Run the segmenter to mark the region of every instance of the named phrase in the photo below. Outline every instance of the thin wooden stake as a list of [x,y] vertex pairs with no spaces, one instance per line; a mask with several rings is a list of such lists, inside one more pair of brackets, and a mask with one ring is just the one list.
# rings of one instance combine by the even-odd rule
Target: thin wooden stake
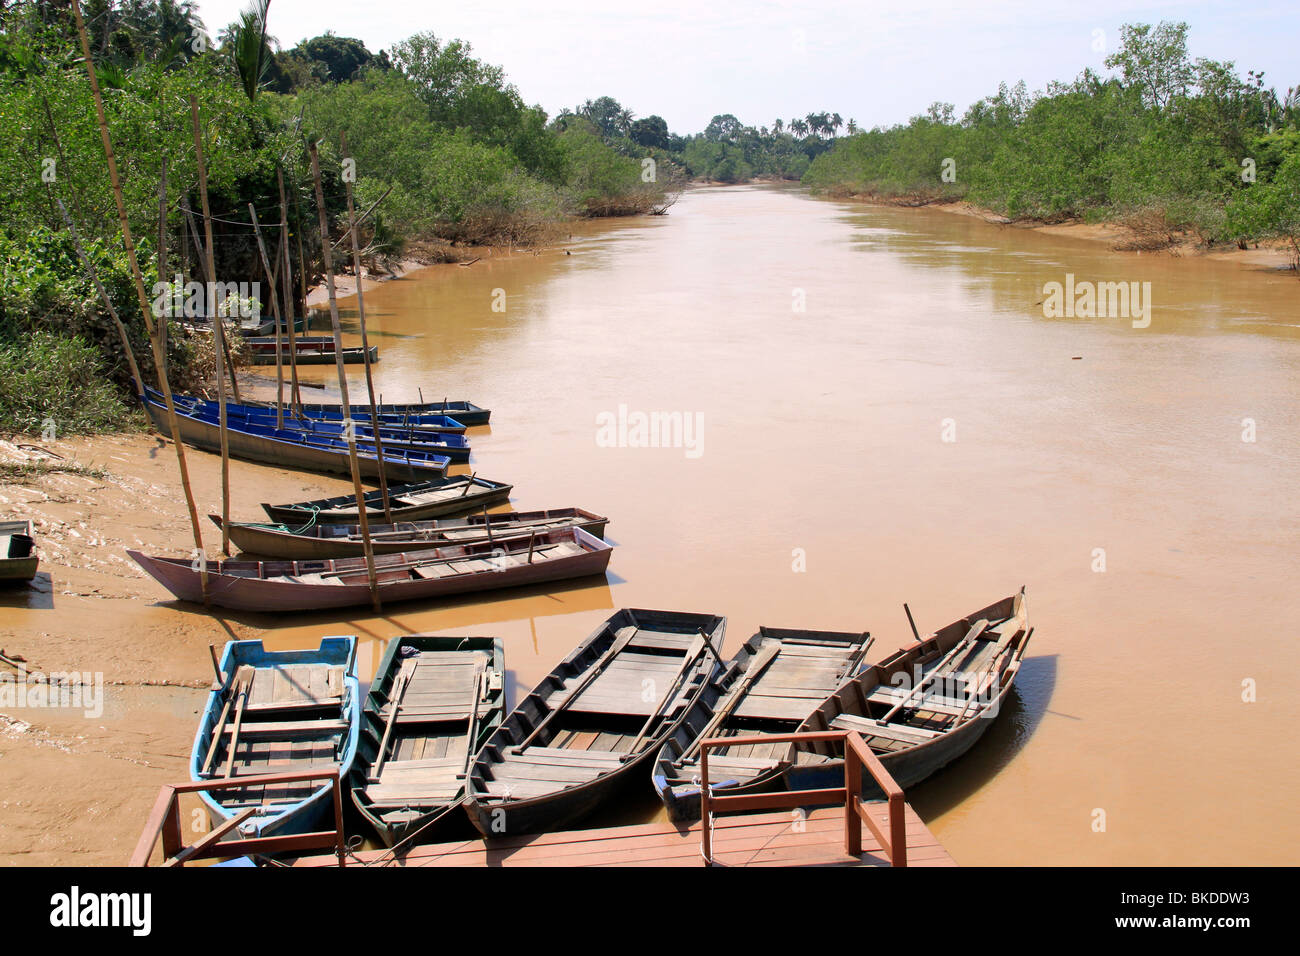
[[[158,206],[159,212],[157,253],[158,265],[158,282],[168,282],[167,253],[167,159],[163,156],[160,173]],[[159,331],[165,352],[168,326],[165,316],[160,316]],[[173,294],[171,299],[174,304],[175,299]]]
[[[391,506],[389,497],[379,416],[376,402],[371,360],[368,341],[362,284],[360,252],[351,181],[344,176],[347,201],[354,273],[356,277],[356,292],[360,333],[362,342],[363,360],[371,418],[371,423],[379,466],[379,480],[385,523],[392,524]],[[341,132],[341,143],[344,160],[348,157],[346,134]]]
[[[201,204],[203,212],[208,282],[205,299],[219,348],[214,350],[217,366],[217,371],[222,488],[222,552],[229,556],[229,508],[230,498],[229,475],[229,443],[225,386],[222,371],[222,354],[225,349],[225,336],[224,319],[219,315],[214,303],[216,285],[215,272],[214,245],[208,196],[206,169],[203,155],[197,98],[192,93],[189,98]],[[233,382],[234,372],[232,367],[231,374]]]
[[[187,202],[182,198],[181,207],[185,216],[189,222],[193,244],[198,254],[197,258],[206,288],[208,284],[215,282],[215,278],[209,274],[205,247]],[[233,395],[236,402],[240,401],[236,374],[228,344],[223,334],[219,339],[214,327],[214,350],[220,349],[222,358],[228,371]]]
[[288,214],[282,169],[277,166],[277,180],[279,192],[281,223],[281,246],[283,258],[283,271],[281,277],[283,304],[282,313],[288,317],[288,334],[290,350],[290,364],[291,378],[290,401],[300,415],[302,411],[296,356],[296,315],[292,304],[291,271],[288,237]]
[[250,202],[248,206],[262,265],[271,291],[270,296],[275,327],[277,390],[276,413],[277,429],[284,429],[283,405],[284,380],[283,373],[283,350],[281,320],[281,313],[276,295],[276,282],[271,270],[254,204]]
[[[365,505],[365,493],[362,486],[356,446],[355,425],[351,418],[351,405],[343,358],[343,352],[333,268],[330,254],[328,217],[324,199],[317,149],[314,142],[309,142],[309,149],[319,220],[329,307],[335,350],[336,365],[342,407],[345,411],[344,432],[349,451],[351,473],[358,507],[358,515],[373,605],[377,614],[381,609],[373,548],[369,530],[368,512]],[[377,464],[381,471],[384,466],[383,459],[378,459]]]
[[[187,465],[166,368],[166,356],[150,314],[150,307],[130,230],[121,183],[109,133],[101,94],[90,51],[88,39],[78,0],[73,0],[72,5],[95,107],[102,142],[118,212],[120,226],[143,320],[151,341],[160,388],[165,400],[168,422],[176,452],[183,491],[185,495],[197,554],[203,556],[203,545],[198,513],[189,481]],[[205,561],[201,561],[201,581],[205,605],[208,600],[208,578]]]

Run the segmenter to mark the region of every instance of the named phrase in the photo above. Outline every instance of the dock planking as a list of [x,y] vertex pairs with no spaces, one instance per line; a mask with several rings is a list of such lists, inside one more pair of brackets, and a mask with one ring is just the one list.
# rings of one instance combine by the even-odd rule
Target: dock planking
[[[699,823],[684,827],[661,820],[641,825],[478,839],[415,847],[398,862],[385,851],[362,851],[351,861],[367,865],[416,867],[589,866],[646,866],[689,867],[702,865]],[[811,811],[800,829],[793,828],[789,811],[719,817],[714,823],[714,861],[721,866],[889,866],[888,858],[867,828],[863,826],[863,854],[855,859],[844,852],[844,809],[824,808]],[[955,862],[909,805],[906,809],[908,866],[957,866]],[[336,866],[337,860],[333,855],[305,857],[294,861],[294,866]],[[882,817],[886,815],[885,804],[880,804]]]

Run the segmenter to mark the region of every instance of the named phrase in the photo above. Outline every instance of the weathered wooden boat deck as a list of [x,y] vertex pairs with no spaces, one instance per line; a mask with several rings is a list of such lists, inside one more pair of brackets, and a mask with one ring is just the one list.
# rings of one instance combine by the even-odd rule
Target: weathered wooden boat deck
[[[503,837],[485,841],[479,839],[415,847],[398,863],[385,850],[364,851],[350,858],[349,865],[510,867],[514,866],[702,866],[700,824],[680,828],[665,820],[632,826]],[[844,808],[824,808],[810,812],[801,830],[794,829],[790,812],[781,812],[717,817],[714,827],[714,864],[728,866],[889,866],[888,859],[867,828],[863,830],[863,853],[856,859],[844,853]],[[957,864],[911,808],[906,806],[908,866],[953,866]],[[337,857],[330,855],[299,858],[295,866],[337,866]]]

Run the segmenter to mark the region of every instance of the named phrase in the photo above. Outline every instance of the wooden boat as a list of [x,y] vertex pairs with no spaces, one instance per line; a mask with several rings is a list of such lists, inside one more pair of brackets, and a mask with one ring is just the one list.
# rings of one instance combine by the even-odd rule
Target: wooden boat
[[463,814],[455,812],[463,796],[465,776],[474,754],[503,720],[505,670],[503,640],[489,637],[456,637],[413,634],[391,639],[380,662],[364,706],[358,756],[351,782],[353,803],[386,845],[432,842],[455,826],[465,827]]
[[[247,318],[227,319],[227,327],[234,326],[234,331],[244,338],[274,336],[276,325],[273,315],[259,315]],[[210,333],[212,329],[211,320],[199,317],[184,318],[181,324],[194,331]],[[294,327],[295,336],[306,329],[306,321],[300,317],[295,320]],[[281,328],[287,335],[288,323],[281,320]]]
[[[467,429],[466,425],[446,415],[430,415],[412,416],[394,413],[378,415],[381,428],[394,428],[418,433],[435,433],[464,434]],[[227,402],[227,416],[236,415],[245,418],[262,416],[273,423],[276,417],[275,402],[246,401],[242,403]],[[319,411],[318,406],[304,406],[301,417],[287,402],[284,407],[285,419],[297,423],[304,419],[340,424],[343,420],[341,412]],[[216,401],[188,395],[172,394],[177,406],[210,414],[218,414],[219,407]],[[371,418],[368,406],[365,411],[354,412],[353,419],[359,426],[370,426]],[[146,389],[150,400],[161,403],[164,396],[151,389]]]
[[35,575],[38,568],[39,558],[35,551],[32,521],[25,519],[12,520],[0,521],[0,583],[30,581]]
[[[336,767],[344,778],[350,772],[357,749],[360,721],[359,689],[355,669],[356,638],[352,636],[324,637],[316,650],[267,651],[259,639],[227,642],[220,664],[223,680],[211,690],[194,742],[190,766],[191,780],[198,781]],[[265,836],[309,832],[325,815],[334,813],[330,785],[306,780],[268,788],[232,789],[200,793],[216,823],[252,812],[238,827],[244,836]]]
[[[605,573],[613,547],[575,527],[489,543],[448,546],[422,551],[377,556],[376,561],[379,594],[383,603],[438,597]],[[245,611],[302,611],[370,604],[371,599],[365,559],[349,558],[314,561],[268,561],[228,560],[207,563],[208,595],[211,604]],[[151,557],[130,549],[127,555],[179,599],[198,603],[203,600],[201,573],[191,558]]]
[[[332,336],[305,336],[294,338],[294,361],[299,365],[336,364],[336,347]],[[274,337],[256,336],[244,339],[249,349],[251,363],[255,365],[274,365],[276,361],[276,341]],[[361,347],[343,347],[342,352],[344,364],[359,364],[365,361],[366,350]],[[290,351],[287,339],[281,339],[282,361],[286,361]],[[371,363],[378,361],[378,346],[369,346]]]
[[[578,527],[597,537],[603,537],[608,521],[606,517],[578,508],[470,515],[466,517],[388,524],[370,524],[369,529],[374,554],[384,554],[413,551],[446,545],[498,540],[550,529]],[[229,526],[229,539],[243,552],[287,559],[304,560],[365,555],[359,525],[333,525],[313,523],[293,529],[279,524],[241,523],[231,522]],[[209,515],[219,528],[223,524],[219,515]]]
[[[389,486],[390,511],[394,520],[409,521],[468,514],[507,500],[514,486],[470,475],[445,477],[429,481]],[[299,528],[309,524],[355,524],[360,521],[355,496],[351,494],[290,504],[274,505],[265,503],[261,505],[271,521]],[[377,490],[363,495],[367,516],[384,516],[381,492]]]
[[470,776],[464,805],[474,825],[484,836],[557,830],[574,824],[623,787],[643,782],[648,763],[703,693],[720,666],[718,651],[723,641],[725,618],[705,614],[623,609],[612,616],[574,650],[521,702],[477,754]]
[[[406,428],[398,426],[389,427],[381,422],[379,433],[387,455],[415,451],[445,456],[455,463],[469,462],[471,445],[463,432],[459,434],[419,427]],[[308,441],[318,438],[342,439],[344,427],[342,422],[303,418],[285,414],[283,431],[302,433]],[[276,429],[275,411],[228,402],[226,407],[228,427],[236,426],[249,431],[248,425],[263,429]],[[220,403],[173,396],[176,410],[217,422],[220,412]],[[367,423],[355,422],[354,426],[357,439],[373,444],[375,429]],[[154,393],[149,398],[162,403],[162,394]]]
[[[396,419],[395,423],[403,425],[427,425],[429,419],[449,417],[466,426],[488,425],[490,421],[491,410],[467,401],[445,401],[440,402],[416,403],[380,404],[376,410],[381,418]],[[343,418],[341,404],[313,403],[301,406],[304,415],[310,417],[327,417],[331,419]],[[369,405],[353,404],[350,408],[353,419],[368,418],[370,413]],[[274,403],[263,403],[273,407]],[[247,404],[260,404],[255,401]]]
[[[1028,624],[1025,589],[979,610],[902,649],[847,682],[817,708],[799,727],[800,731],[857,730],[900,786],[905,788],[918,783],[969,750],[985,732],[1011,690],[1032,631]],[[816,789],[843,785],[843,759],[832,744],[819,744],[800,751],[785,776],[789,789]],[[871,775],[863,772],[863,793],[880,794]]]
[[[695,821],[700,815],[700,782],[699,743],[701,739],[791,734],[812,710],[859,670],[872,641],[870,633],[836,632],[763,627],[745,643],[661,747],[651,768],[651,782],[674,822]],[[751,745],[710,749],[709,772],[711,787],[733,793],[753,793],[776,787],[795,757],[794,744]]]
[[[228,446],[231,457],[312,471],[350,474],[348,443],[340,438],[271,427],[249,422],[237,422],[228,420]],[[445,476],[450,460],[447,456],[421,451],[385,448],[383,467],[389,479],[408,482]],[[219,415],[193,410],[187,412],[178,407],[176,415],[183,442],[205,450],[221,452]],[[357,444],[359,466],[362,477],[377,478],[380,466],[374,444],[358,439]],[[165,435],[170,435],[165,406],[142,395],[141,400],[158,430]]]

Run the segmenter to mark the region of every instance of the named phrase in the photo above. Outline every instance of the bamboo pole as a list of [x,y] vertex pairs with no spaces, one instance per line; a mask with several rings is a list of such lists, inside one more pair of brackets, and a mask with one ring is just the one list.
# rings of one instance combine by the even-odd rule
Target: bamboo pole
[[[219,315],[214,302],[216,286],[214,248],[205,164],[203,155],[197,97],[191,94],[189,98],[201,204],[203,211],[208,283],[205,299],[219,348],[214,349],[217,373],[222,490],[222,552],[229,556],[229,443],[225,386],[223,375],[222,361],[225,344],[224,318]],[[232,367],[231,374],[233,380],[234,372]]]
[[150,314],[150,307],[129,226],[123,192],[109,133],[101,94],[90,51],[88,39],[78,0],[73,0],[72,6],[96,111],[101,138],[117,208],[124,245],[133,277],[142,317],[151,341],[160,388],[164,397],[168,422],[177,456],[179,472],[188,510],[196,549],[200,561],[201,581],[205,605],[208,599],[208,577],[199,517],[189,480],[187,465],[166,368],[165,353]]
[[[157,250],[158,268],[158,282],[168,282],[167,251],[167,160],[164,155],[161,163],[158,204],[159,213]],[[167,315],[160,316],[159,331],[165,351],[168,325],[166,319],[171,312],[169,308]],[[170,298],[173,305],[175,300],[174,293]]]
[[288,237],[288,212],[285,194],[283,175],[281,168],[277,166],[277,180],[279,192],[281,223],[281,245],[283,260],[283,272],[281,276],[283,303],[282,313],[287,316],[290,353],[291,386],[290,400],[301,415],[302,409],[296,357],[295,311],[292,304],[291,271]]
[[[368,343],[361,270],[361,261],[351,181],[345,177],[344,182],[346,191],[354,273],[356,278],[356,292],[360,332],[363,352],[363,360],[376,452],[381,463],[378,472],[385,522],[392,525],[392,516],[385,469],[383,465],[383,448],[378,410],[376,403],[372,367]],[[341,132],[341,143],[344,161],[348,156],[346,134]]]
[[[358,509],[358,515],[373,606],[377,614],[381,608],[372,542],[370,537],[368,513],[365,504],[365,493],[361,483],[356,444],[355,426],[351,418],[351,407],[341,341],[341,333],[329,239],[328,218],[323,193],[317,148],[315,142],[308,142],[318,213],[328,298],[342,408],[344,409],[344,434],[348,446],[351,472]],[[384,467],[383,459],[379,458],[376,463],[381,473]]]
[[250,202],[248,206],[263,268],[267,278],[275,324],[277,391],[276,411],[277,415],[277,429],[284,428],[283,405],[283,393],[284,389],[282,343],[281,314],[276,293],[276,280],[272,273],[254,204]]
[[[209,274],[206,260],[206,250],[187,202],[182,198],[182,208],[190,226],[190,234],[193,239],[193,243],[198,253],[198,262],[206,284],[215,282],[215,278]],[[240,401],[237,380],[229,347],[224,335],[218,340],[214,328],[214,349],[219,348],[226,367],[229,371],[233,397],[237,403]]]

